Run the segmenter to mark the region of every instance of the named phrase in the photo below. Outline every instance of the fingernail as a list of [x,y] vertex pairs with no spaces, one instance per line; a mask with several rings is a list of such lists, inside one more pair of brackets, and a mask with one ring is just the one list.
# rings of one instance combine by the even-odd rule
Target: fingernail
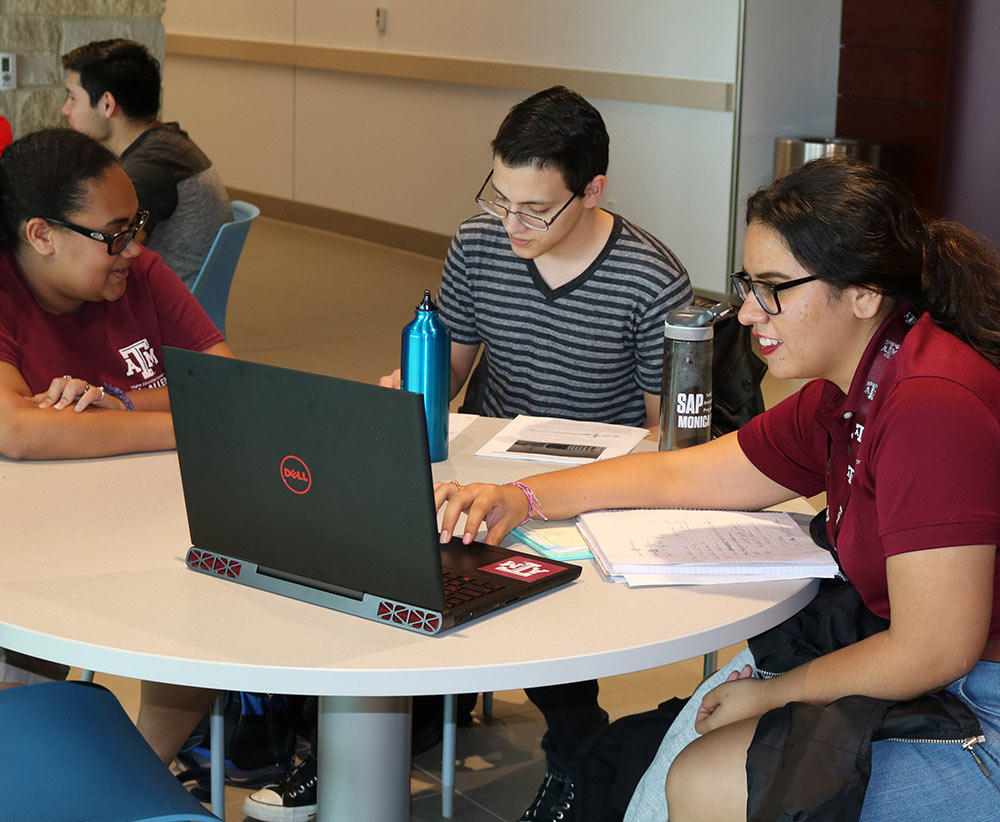
[[448,543],[451,539],[451,533],[447,530],[442,530],[440,534],[440,540],[441,544]]
[[469,545],[473,540],[473,534],[467,532],[462,535],[464,536],[462,537],[463,544]]

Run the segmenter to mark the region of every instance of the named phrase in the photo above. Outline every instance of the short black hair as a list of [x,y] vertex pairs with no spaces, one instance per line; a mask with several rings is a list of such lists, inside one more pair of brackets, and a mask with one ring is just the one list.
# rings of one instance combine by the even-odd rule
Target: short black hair
[[8,146],[0,157],[0,246],[15,247],[22,237],[22,226],[29,219],[39,217],[65,220],[71,215],[85,207],[85,186],[88,181],[101,178],[119,161],[111,151],[87,135],[68,128],[49,128],[28,134]]
[[531,96],[513,106],[501,124],[491,146],[495,156],[506,165],[513,167],[533,166],[559,169],[570,192],[580,194],[593,177],[607,173],[609,150],[609,137],[601,114],[579,94],[563,86],[554,86]]
[[96,106],[103,93],[109,91],[128,118],[144,120],[157,117],[160,105],[161,85],[160,64],[142,44],[121,38],[92,42],[74,49],[62,57],[62,64],[65,70],[79,72],[81,85],[87,92],[92,106]]

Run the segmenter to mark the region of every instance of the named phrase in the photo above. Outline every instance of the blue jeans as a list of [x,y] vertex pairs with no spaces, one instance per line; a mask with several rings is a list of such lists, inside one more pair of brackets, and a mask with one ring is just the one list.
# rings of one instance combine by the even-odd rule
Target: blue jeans
[[964,822],[994,822],[1000,818],[1000,663],[980,662],[973,670],[947,688],[971,708],[981,723],[987,741],[973,748],[990,776],[985,775],[974,757],[957,743],[876,741],[872,747],[872,773],[862,811],[861,822],[939,822],[952,819]]

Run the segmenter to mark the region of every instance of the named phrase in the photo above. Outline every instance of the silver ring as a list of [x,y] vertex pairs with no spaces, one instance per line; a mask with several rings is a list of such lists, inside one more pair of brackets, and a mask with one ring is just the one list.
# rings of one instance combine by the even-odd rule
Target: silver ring
[[103,386],[98,386],[99,389],[101,393],[99,399],[95,402],[100,402],[104,400],[106,395],[106,392]]
[[85,381],[84,389],[81,395],[81,396],[89,391],[91,387],[89,383]]
[[68,375],[63,375],[62,379],[71,380],[73,379],[72,376],[67,374]]

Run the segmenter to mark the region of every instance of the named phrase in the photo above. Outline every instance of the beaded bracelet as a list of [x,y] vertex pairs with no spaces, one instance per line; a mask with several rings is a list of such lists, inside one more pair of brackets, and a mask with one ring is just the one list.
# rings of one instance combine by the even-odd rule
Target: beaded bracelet
[[122,401],[127,411],[135,411],[136,409],[135,404],[126,392],[110,384],[104,384],[103,387],[106,393]]
[[529,505],[528,513],[519,525],[523,525],[531,519],[533,514],[537,514],[540,519],[548,522],[548,518],[542,512],[536,496],[530,488],[520,481],[511,481],[503,484],[517,487],[524,493]]

